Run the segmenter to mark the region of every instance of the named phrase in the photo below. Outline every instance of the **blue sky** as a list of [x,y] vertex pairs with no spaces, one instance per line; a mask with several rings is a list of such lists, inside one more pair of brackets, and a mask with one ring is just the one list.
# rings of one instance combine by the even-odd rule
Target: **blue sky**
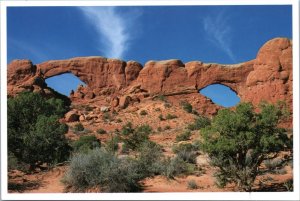
[[[275,6],[174,6],[106,7],[9,7],[7,12],[8,44],[8,63],[14,59],[30,59],[36,64],[47,60],[60,59],[65,59],[78,56],[87,56],[96,55],[137,61],[143,64],[150,60],[180,59],[184,62],[195,60],[227,64],[243,62],[255,58],[258,50],[265,42],[275,37],[286,37],[292,39],[292,6]],[[49,86],[57,85],[54,89],[68,95],[70,90],[66,85],[71,85],[76,88],[78,83],[71,80],[70,75],[65,75],[61,78],[55,77],[46,80]],[[217,96],[227,92],[214,90]],[[226,99],[223,101],[231,101]]]

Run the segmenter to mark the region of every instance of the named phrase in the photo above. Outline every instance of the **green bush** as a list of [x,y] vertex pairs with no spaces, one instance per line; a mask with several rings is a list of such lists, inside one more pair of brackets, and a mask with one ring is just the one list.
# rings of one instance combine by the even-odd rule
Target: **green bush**
[[182,159],[178,157],[173,157],[175,158],[168,158],[163,161],[164,167],[161,173],[163,175],[167,177],[168,178],[172,179],[176,176],[187,173],[189,168],[187,163]]
[[198,189],[198,186],[195,180],[189,180],[187,184],[187,188],[190,189]]
[[175,116],[177,115],[167,114],[166,116],[167,121],[168,120],[174,119],[179,117]]
[[162,114],[160,114],[158,118],[159,118],[160,121],[164,121],[165,120]]
[[261,174],[263,170],[259,168],[264,160],[267,160],[271,156],[283,150],[290,150],[291,140],[287,137],[285,129],[276,127],[282,115],[279,109],[275,105],[262,104],[259,113],[255,113],[253,107],[250,103],[242,103],[237,106],[235,112],[228,109],[220,110],[212,121],[211,126],[208,126],[201,130],[201,134],[203,138],[202,146],[202,150],[206,152],[209,156],[213,166],[218,167],[218,170],[216,174],[217,183],[220,187],[224,187],[228,183],[236,183],[241,191],[251,191],[254,182],[257,175]]
[[166,96],[162,95],[158,95],[156,98],[156,99],[161,101],[166,102],[167,100]]
[[201,116],[197,118],[194,121],[194,123],[188,125],[187,128],[187,129],[192,130],[200,130],[201,128],[205,128],[205,127],[210,125],[211,123],[210,119],[206,117]]
[[82,136],[77,140],[72,143],[73,150],[76,152],[86,152],[95,148],[99,148],[101,146],[101,142],[93,135],[94,136]]
[[98,134],[106,134],[107,133],[106,130],[105,130],[101,128],[100,127],[97,131]]
[[191,135],[191,132],[189,131],[185,131],[185,132],[181,134],[176,136],[176,142],[182,141],[186,141],[190,139]]
[[136,150],[142,143],[149,140],[149,136],[152,131],[152,128],[148,125],[144,125],[140,126],[135,129],[133,129],[131,133],[129,133],[127,137],[123,139],[124,142],[128,148],[132,150]]
[[30,168],[34,169],[36,165],[44,163],[52,164],[53,163],[60,162],[68,157],[70,150],[68,143],[64,135],[69,128],[64,124],[59,123],[58,119],[62,117],[68,108],[64,101],[60,99],[47,99],[36,93],[24,92],[13,98],[8,98],[7,105],[8,135],[8,152],[14,155],[20,163],[25,163],[30,164]]
[[166,125],[164,129],[165,130],[170,130],[172,128],[168,125]]
[[104,112],[103,117],[102,118],[104,122],[109,122],[113,120],[113,118],[110,114],[109,112]]
[[66,185],[70,188],[75,192],[84,192],[91,188],[99,188],[105,192],[135,192],[140,191],[141,187],[138,180],[141,180],[141,176],[135,172],[135,164],[133,160],[126,159],[120,159],[113,154],[104,150],[100,149],[95,149],[87,153],[82,153],[74,155],[71,160],[69,169],[67,171],[62,181]]
[[79,132],[84,131],[84,127],[81,123],[77,123],[76,125],[75,123],[74,130],[75,132]]
[[183,143],[172,147],[172,151],[176,154],[178,155],[176,156],[182,159],[186,162],[195,164],[196,162],[196,158],[198,154],[199,147],[193,144],[189,143]]
[[182,101],[181,104],[181,105],[183,109],[184,110],[189,113],[192,113],[193,109],[192,105],[186,101]]
[[132,128],[132,124],[133,123],[129,122],[127,124],[123,126],[121,130],[121,134],[126,136],[133,133],[134,131],[133,126]]
[[147,111],[143,110],[140,112],[140,115],[144,116],[148,114]]
[[119,138],[116,136],[112,136],[106,143],[106,149],[111,152],[113,152],[113,153],[117,151],[118,149]]

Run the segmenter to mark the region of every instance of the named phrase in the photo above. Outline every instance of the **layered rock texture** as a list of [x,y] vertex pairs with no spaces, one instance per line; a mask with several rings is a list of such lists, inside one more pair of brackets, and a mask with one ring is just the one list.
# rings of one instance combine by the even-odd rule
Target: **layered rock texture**
[[292,41],[285,38],[276,38],[269,41],[261,47],[255,59],[242,63],[231,65],[226,65],[210,63],[204,63],[200,61],[194,61],[183,64],[180,60],[150,61],[146,63],[144,67],[137,62],[133,61],[126,62],[115,59],[109,59],[102,57],[80,57],[63,60],[54,60],[35,65],[30,60],[14,60],[8,66],[8,95],[13,96],[18,93],[25,90],[32,91],[40,91],[47,94],[49,90],[44,81],[47,78],[65,73],[72,73],[85,83],[87,86],[81,86],[69,96],[73,102],[83,100],[95,103],[99,99],[104,99],[114,108],[125,108],[131,104],[137,103],[146,98],[152,98],[159,95],[164,95],[178,100],[182,99],[187,100],[200,112],[206,114],[213,114],[221,107],[214,104],[205,97],[198,93],[201,89],[211,84],[219,83],[228,86],[237,93],[241,100],[251,102],[255,105],[258,105],[260,101],[265,101],[275,103],[280,100],[286,102],[292,112],[292,84],[293,80],[292,71]]

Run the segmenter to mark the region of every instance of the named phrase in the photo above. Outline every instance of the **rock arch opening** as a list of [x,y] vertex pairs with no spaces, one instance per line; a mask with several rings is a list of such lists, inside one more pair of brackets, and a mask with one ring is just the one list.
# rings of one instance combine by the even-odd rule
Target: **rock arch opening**
[[238,95],[234,90],[227,86],[222,84],[216,83],[217,84],[212,84],[205,87],[200,90],[199,89],[199,93],[211,99],[213,103],[228,108],[228,107],[232,107],[236,105],[240,102],[240,99]]
[[73,90],[75,91],[79,85],[87,86],[86,85],[86,84],[73,74],[71,73],[65,73],[58,75],[47,78],[45,81],[49,87],[50,87],[58,92],[67,96],[69,96],[71,91]]

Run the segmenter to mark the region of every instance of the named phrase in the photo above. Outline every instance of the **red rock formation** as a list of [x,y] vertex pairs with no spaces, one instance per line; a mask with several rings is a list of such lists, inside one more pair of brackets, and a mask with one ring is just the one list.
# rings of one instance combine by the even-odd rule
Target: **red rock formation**
[[16,60],[9,64],[8,69],[8,94],[11,95],[18,93],[23,90],[34,90],[34,85],[44,88],[41,85],[44,79],[57,75],[65,73],[72,73],[81,79],[87,86],[80,88],[72,94],[72,101],[83,99],[97,101],[97,98],[102,97],[106,99],[110,97],[112,107],[126,107],[132,101],[138,102],[146,97],[161,94],[172,97],[189,99],[193,102],[194,106],[205,113],[213,114],[218,106],[214,105],[211,101],[198,93],[199,90],[211,84],[220,83],[228,86],[238,94],[242,101],[250,101],[256,105],[262,100],[274,103],[280,100],[287,102],[292,110],[292,43],[289,39],[283,38],[276,38],[267,42],[259,51],[256,59],[246,62],[232,65],[208,64],[198,61],[194,61],[184,64],[180,60],[150,61],[146,63],[144,69],[139,63],[132,61],[126,62],[115,59],[109,59],[101,57],[79,57],[66,60],[62,60],[48,61],[40,64],[34,65],[28,60]]

